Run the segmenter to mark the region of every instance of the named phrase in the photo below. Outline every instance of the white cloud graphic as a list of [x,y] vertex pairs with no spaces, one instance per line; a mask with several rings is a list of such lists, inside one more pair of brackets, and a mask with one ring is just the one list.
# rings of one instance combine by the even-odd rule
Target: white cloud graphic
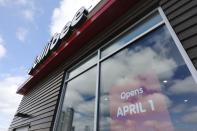
[[[152,71],[155,75],[159,76],[160,79],[167,79],[173,76],[175,70],[177,66],[175,61],[172,59],[167,59],[158,55],[155,51],[148,47],[138,52],[129,50],[125,50],[117,55],[116,57],[112,58],[111,58],[105,63],[101,69],[103,73],[103,74],[103,76],[101,72],[101,78],[105,87],[103,87],[103,88],[105,92],[109,92],[109,87],[113,87],[112,83],[116,85],[116,84],[120,83],[124,83],[124,81],[128,81],[127,79],[129,79],[129,81],[134,81],[136,80],[130,79],[141,74]],[[105,72],[109,72],[109,70],[113,71],[109,73],[104,73]],[[121,80],[120,76],[121,77],[123,78]]]
[[194,84],[194,78],[193,80],[192,76],[189,76],[182,80],[175,80],[175,84],[171,87],[170,87],[169,91],[174,94],[178,94],[191,93],[197,93],[197,87],[195,82]]

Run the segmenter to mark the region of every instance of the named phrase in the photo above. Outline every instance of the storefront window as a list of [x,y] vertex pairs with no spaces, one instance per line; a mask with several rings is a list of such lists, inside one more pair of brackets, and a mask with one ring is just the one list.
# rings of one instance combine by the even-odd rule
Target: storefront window
[[96,63],[98,59],[97,60],[97,55],[94,54],[93,56],[89,56],[91,57],[86,59],[88,60],[86,60],[78,66],[76,66],[78,67],[74,69],[69,72],[69,78],[71,78],[79,74],[85,70],[89,68]]
[[101,63],[101,73],[100,110],[99,131],[165,131],[180,131],[193,130],[197,129],[197,86],[190,72],[165,25],[163,25],[127,47]]
[[104,57],[108,55],[121,47],[136,37],[143,33],[157,24],[162,21],[162,19],[158,12],[154,12],[154,13],[150,15],[144,20],[136,24],[133,28],[126,32],[122,36],[117,38],[110,42],[112,44],[109,44],[105,47],[102,49],[101,53],[101,57]]
[[65,91],[62,98],[60,107],[61,109],[57,122],[57,131],[93,131],[97,130],[102,131],[186,131],[190,130],[192,131],[197,129],[197,85],[195,80],[193,79],[195,75],[191,70],[191,65],[188,64],[189,58],[186,62],[186,56],[183,56],[183,51],[175,40],[176,36],[172,34],[168,24],[163,20],[164,16],[160,15],[159,11],[154,11],[153,13],[148,15],[128,29],[112,40],[106,45],[97,50],[97,54],[92,55],[81,62],[68,71],[67,72],[68,77],[65,81]]
[[93,68],[84,73],[79,76],[68,82],[67,81],[66,92],[64,98],[63,106],[61,112],[60,119],[58,123],[58,131],[92,131],[94,126],[94,119],[95,101],[96,73],[96,69],[94,66]]

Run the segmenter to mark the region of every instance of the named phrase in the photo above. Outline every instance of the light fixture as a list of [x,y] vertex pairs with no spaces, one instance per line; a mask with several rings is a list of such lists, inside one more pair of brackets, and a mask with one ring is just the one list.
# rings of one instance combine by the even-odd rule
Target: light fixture
[[107,97],[104,98],[105,101],[109,101],[109,98]]
[[189,101],[187,100],[186,98],[184,101],[185,103]]
[[163,83],[167,83],[169,81],[165,80],[164,79]]

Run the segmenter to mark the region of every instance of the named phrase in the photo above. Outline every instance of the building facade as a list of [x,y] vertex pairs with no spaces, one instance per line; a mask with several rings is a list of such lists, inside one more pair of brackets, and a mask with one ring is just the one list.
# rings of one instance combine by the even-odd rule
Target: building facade
[[[18,89],[17,93],[24,95],[9,129],[11,131],[115,131],[178,131],[197,130],[197,74],[196,70],[197,66],[197,0],[192,0],[102,0],[91,12],[81,11],[81,13],[87,17],[80,21],[80,24],[76,23],[75,27],[70,26],[72,31],[67,35],[69,28],[63,28],[64,37],[59,41],[54,40],[44,49],[45,55],[33,67],[30,72],[31,77]],[[59,45],[48,53],[53,42]],[[79,18],[79,13],[76,13],[76,18]]]

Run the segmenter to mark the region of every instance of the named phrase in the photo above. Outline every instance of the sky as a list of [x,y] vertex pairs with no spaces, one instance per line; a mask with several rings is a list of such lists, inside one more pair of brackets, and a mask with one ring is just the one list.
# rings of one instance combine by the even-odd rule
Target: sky
[[55,32],[60,32],[64,25],[69,21],[71,21],[74,15],[79,8],[83,6],[90,10],[101,0],[55,0],[51,1],[47,0],[0,0],[0,131],[7,131],[10,124],[21,100],[22,96],[17,94],[16,93],[17,88],[29,77],[27,73],[31,66],[36,56],[40,54],[43,48],[47,43]]

